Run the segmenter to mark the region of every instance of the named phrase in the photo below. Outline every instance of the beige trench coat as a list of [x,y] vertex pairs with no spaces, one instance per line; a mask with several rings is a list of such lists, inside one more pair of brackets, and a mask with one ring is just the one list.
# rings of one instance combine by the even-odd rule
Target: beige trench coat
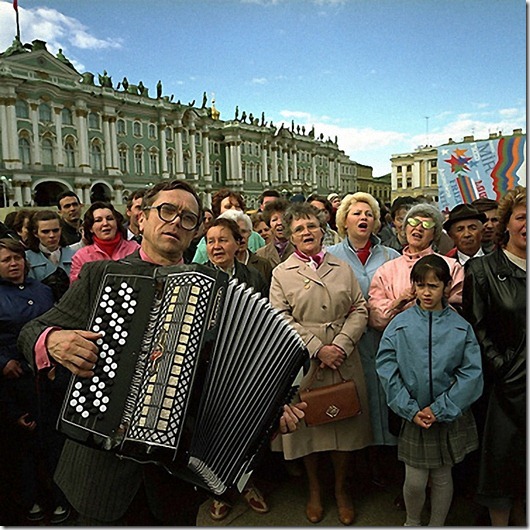
[[[360,449],[372,444],[372,433],[365,380],[357,345],[366,328],[368,317],[367,307],[357,280],[350,266],[339,258],[327,253],[317,272],[293,255],[274,269],[270,292],[270,301],[300,334],[308,348],[311,358],[311,368],[301,382],[300,388],[305,388],[320,362],[315,356],[321,346],[333,343],[342,348],[348,357],[339,370],[345,379],[353,378],[358,389],[363,413],[358,416],[321,426],[307,427],[303,421],[294,433],[278,436],[271,445],[274,451],[283,451],[286,460],[292,460],[315,452],[326,451],[348,451]],[[315,381],[313,386],[325,386],[341,380],[335,370],[324,368],[321,379]]]

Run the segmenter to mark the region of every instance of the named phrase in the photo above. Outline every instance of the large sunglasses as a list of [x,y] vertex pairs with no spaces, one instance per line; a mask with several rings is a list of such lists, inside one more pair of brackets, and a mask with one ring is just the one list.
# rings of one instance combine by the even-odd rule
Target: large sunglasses
[[169,223],[174,221],[178,216],[180,219],[180,226],[185,230],[190,231],[196,229],[200,221],[198,216],[194,213],[186,210],[182,210],[175,206],[169,203],[164,203],[157,206],[144,207],[143,210],[150,210],[154,209],[157,210],[159,218],[163,221]]
[[432,220],[423,220],[423,221],[417,218],[411,217],[410,216],[407,220],[407,224],[411,226],[412,227],[416,227],[420,225],[421,224],[424,229],[428,230],[432,229],[436,226],[436,222]]

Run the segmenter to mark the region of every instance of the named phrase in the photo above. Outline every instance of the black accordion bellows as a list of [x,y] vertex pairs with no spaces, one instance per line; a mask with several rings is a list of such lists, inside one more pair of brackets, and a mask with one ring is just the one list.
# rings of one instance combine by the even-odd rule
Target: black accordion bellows
[[261,295],[220,271],[201,265],[188,265],[152,268],[123,275],[123,265],[109,262],[88,328],[105,334],[98,342],[100,355],[91,379],[72,377],[59,420],[59,429],[75,440],[143,462],[155,462],[164,465],[169,471],[219,494],[235,486],[241,491],[253,470],[261,448],[269,442],[270,435],[276,428],[283,404],[289,401],[295,391],[291,384],[308,356],[304,343],[296,332]]

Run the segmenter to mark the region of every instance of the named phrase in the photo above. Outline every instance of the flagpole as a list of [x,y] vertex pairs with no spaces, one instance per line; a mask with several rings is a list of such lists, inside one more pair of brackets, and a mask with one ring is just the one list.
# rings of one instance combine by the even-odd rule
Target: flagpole
[[15,10],[16,14],[17,37],[17,39],[20,43],[21,42],[20,33],[19,16],[18,5],[18,0],[13,0],[13,6]]

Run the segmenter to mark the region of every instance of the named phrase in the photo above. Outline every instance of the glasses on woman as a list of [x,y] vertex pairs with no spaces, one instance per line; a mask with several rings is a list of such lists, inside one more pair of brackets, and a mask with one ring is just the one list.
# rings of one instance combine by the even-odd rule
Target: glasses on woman
[[307,225],[299,225],[295,227],[292,231],[293,236],[294,235],[298,235],[304,232],[306,229],[310,231],[316,231],[321,229],[320,225],[312,223],[308,223]]
[[428,230],[432,229],[436,226],[436,222],[432,220],[423,220],[423,221],[417,218],[411,217],[410,216],[407,220],[407,224],[411,226],[412,227],[416,227],[420,225],[421,224],[424,229]]
[[180,219],[180,226],[184,229],[188,231],[196,229],[199,223],[199,216],[192,212],[187,210],[182,210],[175,206],[169,203],[163,203],[157,206],[144,207],[143,210],[150,210],[154,209],[157,210],[159,218],[163,221],[169,223],[174,221],[178,216]]

